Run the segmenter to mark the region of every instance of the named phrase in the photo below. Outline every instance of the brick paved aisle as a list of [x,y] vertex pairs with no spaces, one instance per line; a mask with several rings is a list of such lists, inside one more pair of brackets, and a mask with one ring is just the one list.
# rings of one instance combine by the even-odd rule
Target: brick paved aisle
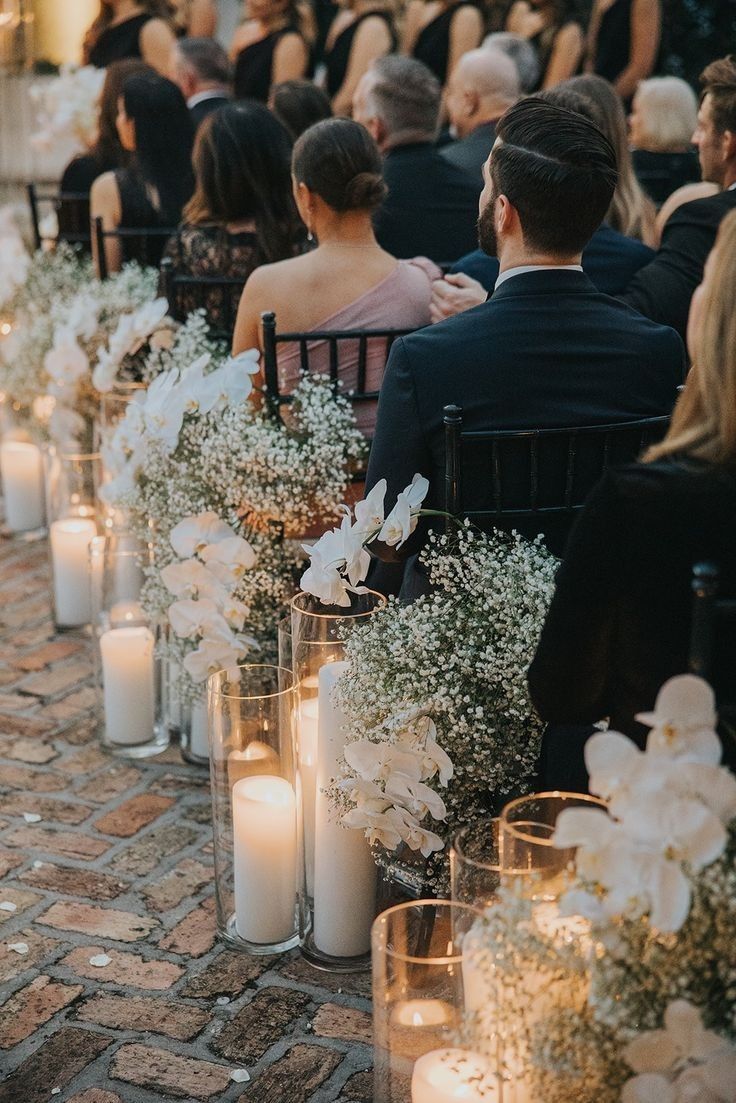
[[[24,544],[0,542],[0,1103],[148,1103],[171,1099],[292,1103],[371,1100],[369,976],[333,977],[313,971],[295,953],[279,958],[251,958],[227,950],[215,942],[209,797],[206,773],[183,763],[174,747],[142,765],[113,759],[102,752],[94,736],[90,643],[77,637],[55,636],[50,616],[46,544]],[[239,1083],[229,1079],[234,1069],[247,1069],[252,1079]]]

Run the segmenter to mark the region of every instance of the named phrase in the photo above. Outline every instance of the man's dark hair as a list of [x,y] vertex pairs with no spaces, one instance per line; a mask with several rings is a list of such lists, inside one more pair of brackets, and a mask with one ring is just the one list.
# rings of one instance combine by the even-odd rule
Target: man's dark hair
[[702,96],[711,95],[712,115],[715,128],[720,134],[728,130],[736,134],[736,56],[731,55],[713,62],[701,73],[700,82],[703,87]]
[[490,162],[494,194],[506,196],[518,212],[526,246],[553,255],[570,255],[581,251],[606,216],[618,179],[615,151],[609,141],[592,121],[576,111],[549,102],[539,95],[521,101],[506,112],[497,125],[498,144],[494,148]]
[[197,74],[200,80],[223,85],[228,85],[231,80],[232,72],[231,65],[226,52],[219,42],[211,38],[206,37],[196,38],[182,38],[177,44],[179,51],[185,60]]

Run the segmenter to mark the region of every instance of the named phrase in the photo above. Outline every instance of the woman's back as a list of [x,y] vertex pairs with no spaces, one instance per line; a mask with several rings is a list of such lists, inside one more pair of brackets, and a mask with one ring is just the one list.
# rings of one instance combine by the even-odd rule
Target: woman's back
[[98,68],[107,68],[112,62],[128,58],[142,58],[142,52],[140,38],[140,33],[146,23],[153,18],[150,14],[141,13],[123,21],[112,25],[103,30],[90,52],[89,57],[90,64]]

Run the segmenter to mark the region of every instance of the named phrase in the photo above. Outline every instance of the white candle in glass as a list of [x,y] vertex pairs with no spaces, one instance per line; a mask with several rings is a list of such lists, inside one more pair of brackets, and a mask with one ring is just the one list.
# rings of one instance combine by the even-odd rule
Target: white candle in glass
[[264,775],[239,779],[232,788],[233,829],[233,867],[236,929],[241,938],[256,944],[278,944],[289,940],[295,933],[297,862],[296,796],[292,786],[286,779],[275,776]]
[[70,518],[53,522],[50,527],[50,539],[56,623],[64,627],[76,627],[88,624],[91,619],[90,573],[88,551],[90,543],[96,534],[96,522],[87,518]]
[[299,709],[299,754],[298,759],[302,790],[304,845],[305,849],[307,893],[311,897],[314,893],[315,831],[315,809],[317,786],[318,731],[319,711],[318,697],[302,700]]
[[242,750],[231,751],[228,755],[228,776],[230,788],[241,778],[267,774],[273,774],[279,769],[280,763],[279,757],[275,750],[263,741],[254,739]]
[[139,602],[133,601],[122,601],[114,604],[110,609],[109,619],[111,628],[139,626],[146,623],[147,619],[143,609]]
[[192,754],[200,758],[209,760],[209,735],[207,702],[205,697],[198,697],[191,702],[190,709],[190,732],[189,749]]
[[411,1103],[499,1103],[500,1097],[498,1084],[487,1059],[479,1054],[455,1048],[433,1050],[421,1056],[414,1066],[411,1089]]
[[335,685],[348,666],[346,662],[331,662],[321,667],[319,674],[318,746],[316,774],[314,904],[314,944],[320,952],[337,957],[356,957],[370,952],[371,928],[376,912],[376,866],[363,831],[343,827],[326,790],[338,774],[346,737],[346,718],[332,698]]
[[0,447],[0,469],[5,506],[5,517],[8,528],[14,532],[32,531],[41,528],[45,522],[43,467],[40,449],[34,443],[19,441],[4,441]]
[[153,739],[155,719],[154,646],[154,636],[146,626],[111,628],[100,637],[106,736],[109,742],[119,745],[137,745]]
[[398,1026],[429,1027],[448,1026],[453,1020],[453,1012],[449,1004],[439,999],[412,999],[397,1004],[392,1013],[392,1021]]

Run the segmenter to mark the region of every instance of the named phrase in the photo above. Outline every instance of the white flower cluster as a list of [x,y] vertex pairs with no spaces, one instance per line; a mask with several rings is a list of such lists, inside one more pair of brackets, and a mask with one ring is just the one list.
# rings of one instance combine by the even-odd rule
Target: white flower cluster
[[231,680],[237,680],[237,664],[253,649],[258,649],[258,640],[242,633],[250,608],[237,596],[245,574],[255,566],[256,554],[250,543],[238,535],[213,512],[204,512],[196,516],[184,518],[170,533],[170,542],[177,559],[161,570],[161,582],[176,599],[167,609],[169,623],[177,638],[187,641],[189,648],[182,661],[183,667],[194,683],[202,683],[214,670],[229,670]]
[[0,309],[4,308],[11,300],[17,288],[21,286],[27,277],[31,259],[17,225],[12,207],[6,206],[0,208]]
[[529,699],[526,676],[553,592],[556,561],[539,543],[530,544],[516,534],[492,533],[486,537],[465,526],[457,537],[433,536],[423,556],[434,590],[407,607],[392,601],[351,633],[345,649],[349,668],[336,687],[337,700],[347,716],[353,741],[346,745],[344,773],[331,790],[336,804],[355,826],[362,818],[368,835],[392,853],[377,852],[378,860],[390,865],[402,858],[404,848],[433,854],[425,869],[428,887],[443,892],[447,885],[447,854],[440,850],[459,827],[500,807],[509,792],[522,790],[535,768],[542,728]]
[[663,932],[679,932],[689,913],[692,896],[692,877],[724,853],[727,841],[726,825],[736,816],[736,777],[720,765],[721,743],[714,729],[716,719],[714,694],[706,682],[689,674],[669,680],[659,692],[654,713],[641,714],[636,719],[652,727],[644,753],[631,740],[616,732],[597,733],[586,744],[585,753],[591,792],[607,800],[608,810],[570,809],[561,812],[553,841],[561,848],[576,847],[577,876],[588,888],[577,889],[567,897],[566,908],[601,924],[619,916],[635,919],[646,914],[653,927]]
[[98,103],[105,77],[105,71],[91,66],[62,65],[58,77],[44,79],[31,87],[30,95],[37,108],[37,129],[32,136],[31,143],[37,150],[46,151],[66,146],[70,155],[91,146],[96,137]]
[[664,1029],[647,1032],[636,1037],[624,1050],[624,1059],[637,1075],[626,1082],[621,1095],[622,1103],[736,1103],[736,1048],[721,1036],[704,1028],[700,1012],[687,1001],[677,1000],[669,1004],[664,1015]]
[[384,503],[387,486],[386,480],[382,479],[373,487],[366,499],[356,503],[354,521],[350,507],[342,505],[343,516],[341,525],[328,531],[313,545],[302,545],[310,557],[310,565],[301,578],[301,589],[327,604],[345,607],[350,605],[350,593],[360,593],[370,565],[370,555],[365,548],[376,539],[390,546],[400,547],[416,528],[422,504],[429,488],[428,480],[417,473],[409,486],[399,493],[396,504],[386,518]]

